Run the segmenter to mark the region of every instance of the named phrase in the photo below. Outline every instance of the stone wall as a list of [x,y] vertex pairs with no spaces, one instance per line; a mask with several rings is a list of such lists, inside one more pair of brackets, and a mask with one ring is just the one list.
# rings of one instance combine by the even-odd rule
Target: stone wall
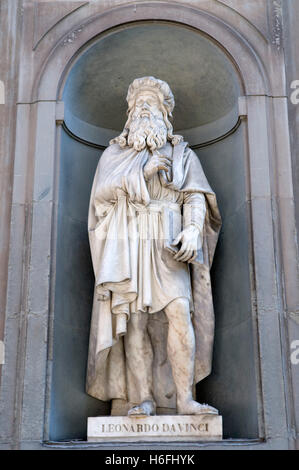
[[[299,220],[299,103],[293,98],[298,98],[298,92],[294,97],[294,93],[299,86],[299,60],[298,54],[299,34],[298,28],[299,16],[299,3],[295,0],[287,0],[283,5],[283,25],[284,47],[286,66],[286,93],[288,96],[288,103],[289,123],[293,173],[293,183],[294,187],[296,223],[297,230],[295,235],[298,240]],[[292,389],[294,401],[294,409],[289,411],[293,417],[293,428],[297,438],[297,446],[299,446],[299,366],[291,363]],[[298,348],[299,330],[298,309],[294,308],[288,315],[288,327],[289,343],[291,346],[291,353],[294,353],[296,343]]]

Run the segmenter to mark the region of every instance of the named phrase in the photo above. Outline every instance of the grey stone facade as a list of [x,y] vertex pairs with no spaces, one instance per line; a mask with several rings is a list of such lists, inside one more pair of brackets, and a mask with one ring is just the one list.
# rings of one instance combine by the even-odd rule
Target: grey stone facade
[[[3,84],[5,103],[0,104],[0,266],[0,340],[6,344],[0,379],[0,449],[35,449],[75,447],[102,448],[100,444],[86,444],[85,439],[85,420],[87,416],[107,413],[108,405],[87,397],[84,390],[92,280],[85,228],[85,215],[93,172],[101,152],[120,121],[105,106],[105,95],[113,88],[115,97],[114,109],[122,115],[117,103],[133,73],[160,73],[173,85],[181,115],[188,112],[186,136],[198,154],[219,199],[224,225],[212,275],[217,326],[213,374],[198,388],[198,396],[214,402],[224,414],[225,438],[221,443],[179,443],[174,448],[299,449],[299,365],[294,360],[299,333],[298,239],[299,215],[298,106],[291,101],[292,83],[299,78],[297,21],[299,17],[298,0],[217,0],[159,1],[93,0],[87,1],[1,0],[0,5],[0,80]],[[170,38],[176,45],[176,57],[167,64],[162,45]],[[140,46],[133,61],[126,66],[126,52],[137,37]],[[155,57],[156,48],[150,27],[160,39],[160,56]],[[83,79],[93,74],[101,78],[92,86]],[[190,98],[191,107],[184,111],[183,97]],[[206,62],[209,67],[209,83],[205,82],[204,68]],[[106,83],[106,70],[114,77],[111,83]],[[153,444],[151,448],[170,448],[174,446]],[[224,370],[224,363],[230,363],[232,367]],[[178,49],[181,42],[186,55]]]

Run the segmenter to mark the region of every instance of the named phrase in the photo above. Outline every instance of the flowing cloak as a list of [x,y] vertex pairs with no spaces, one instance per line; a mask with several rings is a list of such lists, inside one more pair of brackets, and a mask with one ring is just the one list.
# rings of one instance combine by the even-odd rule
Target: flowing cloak
[[[128,395],[128,373],[126,366],[123,337],[126,332],[126,319],[116,301],[112,304],[111,286],[115,283],[122,287],[130,302],[130,293],[136,292],[136,286],[132,285],[131,272],[133,262],[131,241],[136,234],[134,210],[136,204],[146,206],[151,202],[143,172],[150,153],[146,149],[140,152],[128,147],[121,149],[118,144],[113,144],[106,149],[100,159],[91,192],[88,225],[91,252],[95,277],[95,291],[91,324],[86,387],[87,393],[96,398],[105,401],[117,399],[127,402],[132,400]],[[206,212],[203,230],[203,264],[190,264],[190,273],[194,312],[192,316],[196,348],[194,377],[196,384],[210,374],[211,370],[214,333],[214,316],[210,276],[210,271],[221,225],[221,220],[215,195],[208,183],[196,154],[188,147],[185,141],[173,147],[169,142],[159,151],[163,154],[167,154],[172,160],[171,178],[167,177],[164,171],[159,172],[161,184],[178,192],[201,193],[205,196]],[[164,355],[154,359],[153,368],[154,384],[159,382],[157,389],[160,394],[163,389],[163,397],[155,397],[158,407],[173,407],[174,386],[166,348],[168,324],[164,317],[153,314],[149,316],[154,320],[148,325],[155,354],[155,341],[164,343]],[[99,294],[103,296],[104,300],[99,300]]]

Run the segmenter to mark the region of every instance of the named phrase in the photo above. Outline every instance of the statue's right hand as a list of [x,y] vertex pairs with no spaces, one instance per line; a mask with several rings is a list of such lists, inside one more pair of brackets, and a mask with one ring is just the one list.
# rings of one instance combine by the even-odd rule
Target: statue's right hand
[[155,174],[160,170],[164,170],[168,172],[172,165],[171,158],[164,155],[158,154],[153,154],[149,159],[144,168],[144,176],[146,180],[148,180]]

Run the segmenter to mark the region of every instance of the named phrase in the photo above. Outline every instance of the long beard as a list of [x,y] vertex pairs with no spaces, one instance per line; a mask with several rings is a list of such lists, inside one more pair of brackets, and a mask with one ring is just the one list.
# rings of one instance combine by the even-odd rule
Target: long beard
[[167,140],[168,131],[164,121],[165,120],[152,118],[142,117],[144,118],[137,118],[131,121],[128,135],[127,140],[128,146],[133,147],[136,151],[140,151],[147,147],[152,151],[153,151],[162,147],[166,144]]

